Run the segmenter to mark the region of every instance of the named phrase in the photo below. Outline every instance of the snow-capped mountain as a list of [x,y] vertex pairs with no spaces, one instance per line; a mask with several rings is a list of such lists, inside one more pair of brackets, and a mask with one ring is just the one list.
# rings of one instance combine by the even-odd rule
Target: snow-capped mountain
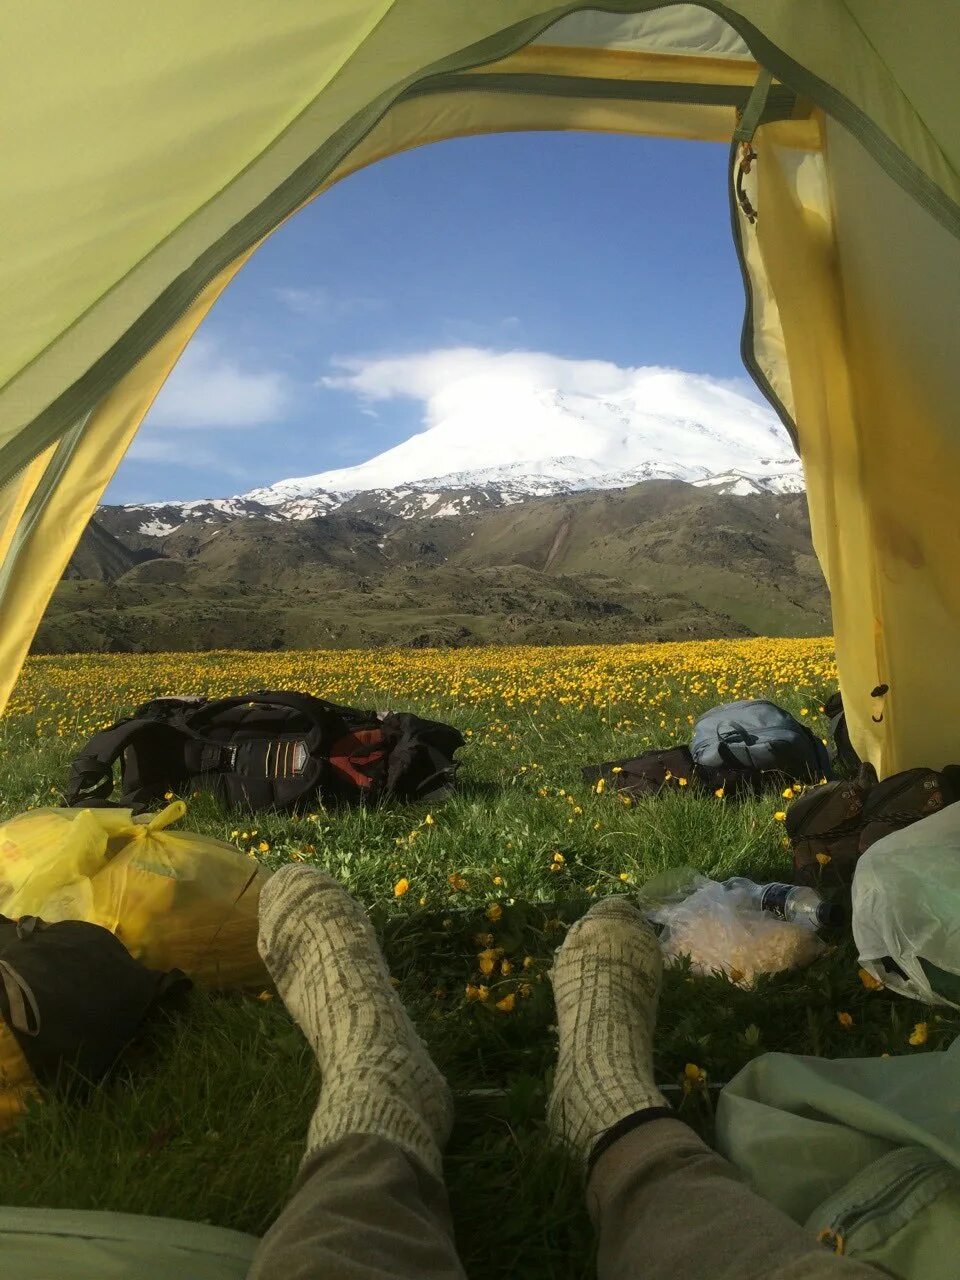
[[127,510],[142,516],[137,533],[161,537],[187,521],[218,523],[247,514],[281,520],[321,517],[363,497],[365,508],[376,502],[403,518],[444,517],[544,496],[626,487],[652,479],[675,479],[738,496],[762,492],[789,493],[803,490],[802,468],[787,434],[772,410],[715,380],[673,370],[653,368],[638,371],[628,390],[612,397],[526,387],[512,388],[509,414],[496,415],[487,400],[473,408],[462,395],[423,432],[357,466],[281,481],[234,498],[184,503],[155,503]]

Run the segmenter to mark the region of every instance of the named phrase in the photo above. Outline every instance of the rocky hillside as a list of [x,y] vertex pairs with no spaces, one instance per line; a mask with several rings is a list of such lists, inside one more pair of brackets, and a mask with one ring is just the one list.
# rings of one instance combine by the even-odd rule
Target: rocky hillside
[[469,644],[502,642],[583,643],[765,634],[819,634],[829,629],[828,595],[811,547],[804,497],[797,494],[733,496],[678,481],[652,480],[631,488],[536,498],[467,515],[404,517],[369,493],[322,517],[294,520],[216,512],[216,518],[189,520],[162,534],[129,529],[129,508],[104,508],[86,532],[37,637],[36,651],[180,649]]

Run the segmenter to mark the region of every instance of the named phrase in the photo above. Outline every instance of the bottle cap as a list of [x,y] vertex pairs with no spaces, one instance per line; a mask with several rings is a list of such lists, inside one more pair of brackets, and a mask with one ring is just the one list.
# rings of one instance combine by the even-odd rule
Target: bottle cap
[[846,912],[843,906],[839,904],[822,902],[817,906],[817,920],[820,927],[831,929],[842,929],[846,923]]

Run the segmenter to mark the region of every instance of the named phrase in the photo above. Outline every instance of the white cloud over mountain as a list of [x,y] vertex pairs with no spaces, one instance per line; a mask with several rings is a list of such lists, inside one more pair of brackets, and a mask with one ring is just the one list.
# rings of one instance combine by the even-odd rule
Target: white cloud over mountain
[[367,407],[404,397],[421,403],[423,431],[364,463],[273,486],[288,493],[318,489],[337,492],[383,488],[453,476],[463,478],[505,469],[549,475],[560,465],[565,476],[575,473],[584,481],[644,468],[652,474],[673,474],[694,480],[733,470],[756,474],[796,462],[792,444],[772,409],[747,396],[736,384],[671,369],[648,366],[622,367],[608,361],[571,359],[535,351],[498,352],[472,347],[460,347],[392,357],[340,359],[321,385],[356,394]]

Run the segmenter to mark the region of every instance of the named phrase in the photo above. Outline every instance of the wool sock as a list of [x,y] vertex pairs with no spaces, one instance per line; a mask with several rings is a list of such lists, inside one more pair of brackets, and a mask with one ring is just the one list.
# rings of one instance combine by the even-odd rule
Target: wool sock
[[417,1159],[434,1176],[442,1178],[442,1150],[452,1127],[453,1107],[449,1088],[414,1028],[392,984],[370,921],[361,906],[332,878],[313,868],[291,863],[274,874],[261,891],[258,947],[283,1001],[314,1049],[322,1074],[321,1095],[309,1129],[307,1156],[349,1134],[374,1133],[395,1143]]
[[554,1138],[565,1143],[585,1165],[596,1142],[611,1128],[638,1111],[668,1106],[653,1082],[653,1038],[662,972],[662,958],[658,940],[640,912],[623,897],[611,897],[599,902],[571,928],[556,955],[551,977],[555,999],[560,1052],[546,1118]]

